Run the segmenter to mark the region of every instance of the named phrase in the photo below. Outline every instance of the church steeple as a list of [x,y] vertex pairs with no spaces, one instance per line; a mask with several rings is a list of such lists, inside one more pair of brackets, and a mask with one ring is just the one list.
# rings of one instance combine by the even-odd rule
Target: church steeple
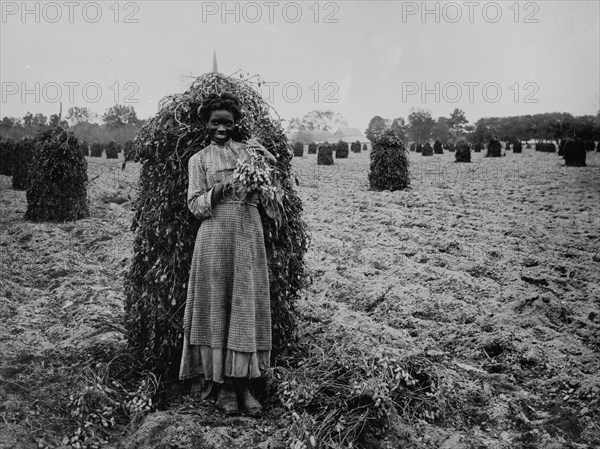
[[212,72],[214,73],[218,73],[217,64],[216,51],[213,51],[213,65]]

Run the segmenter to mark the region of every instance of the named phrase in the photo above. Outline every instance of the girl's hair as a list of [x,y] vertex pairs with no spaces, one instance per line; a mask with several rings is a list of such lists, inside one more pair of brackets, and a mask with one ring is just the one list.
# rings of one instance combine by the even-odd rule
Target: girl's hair
[[206,124],[209,120],[212,112],[218,110],[223,110],[231,112],[236,123],[240,119],[242,115],[238,99],[231,93],[227,92],[223,92],[220,94],[210,94],[198,110],[198,114],[201,120]]

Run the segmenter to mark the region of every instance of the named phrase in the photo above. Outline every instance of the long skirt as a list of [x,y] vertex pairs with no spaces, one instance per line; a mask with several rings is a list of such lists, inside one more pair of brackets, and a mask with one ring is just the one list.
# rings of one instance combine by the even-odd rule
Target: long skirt
[[269,284],[267,262],[261,218],[256,205],[249,203],[229,201],[220,203],[213,208],[213,217],[204,220],[199,227],[194,249],[188,284],[186,308],[184,315],[184,343],[179,376],[181,380],[197,378],[222,383],[225,377],[259,377],[262,370],[268,368],[272,344]]

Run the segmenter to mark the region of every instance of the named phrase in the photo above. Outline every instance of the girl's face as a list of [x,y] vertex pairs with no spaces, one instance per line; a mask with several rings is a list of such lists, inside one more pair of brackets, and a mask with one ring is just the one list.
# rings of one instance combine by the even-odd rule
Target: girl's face
[[208,131],[212,140],[219,144],[223,144],[229,140],[234,129],[235,124],[233,115],[230,111],[223,110],[212,111],[208,124]]

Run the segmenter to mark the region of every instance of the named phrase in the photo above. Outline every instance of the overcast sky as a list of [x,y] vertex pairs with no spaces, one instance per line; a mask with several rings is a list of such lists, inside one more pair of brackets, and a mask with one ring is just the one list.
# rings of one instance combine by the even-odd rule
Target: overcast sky
[[28,2],[25,16],[21,2],[2,1],[0,77],[2,83],[1,116],[21,117],[28,111],[49,115],[58,112],[58,99],[63,101],[63,116],[70,106],[84,106],[99,114],[116,102],[133,105],[141,119],[155,114],[161,97],[184,91],[194,77],[211,70],[213,50],[217,52],[219,72],[229,75],[241,69],[270,83],[260,89],[282,118],[300,117],[313,110],[333,110],[343,115],[351,125],[364,131],[372,116],[407,117],[411,108],[429,109],[434,117],[448,116],[455,107],[464,110],[471,124],[481,117],[516,115],[560,111],[577,115],[596,114],[600,107],[600,1],[488,2],[403,2],[399,1],[273,2],[226,3],[227,13],[222,2],[160,1],[128,2]]

